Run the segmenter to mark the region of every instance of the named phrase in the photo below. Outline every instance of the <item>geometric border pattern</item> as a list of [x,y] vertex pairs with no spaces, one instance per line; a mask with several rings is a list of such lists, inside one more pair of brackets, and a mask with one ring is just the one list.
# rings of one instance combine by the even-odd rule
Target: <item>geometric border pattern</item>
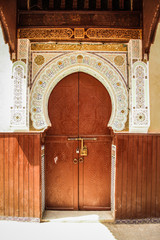
[[144,132],[144,133],[148,132],[148,129],[150,125],[150,115],[149,96],[149,78],[148,67],[149,69],[148,63],[147,63],[140,61],[136,61],[132,66],[132,73],[131,78],[132,76],[132,110],[131,112],[132,116],[132,120],[130,123],[130,132]]
[[66,76],[72,73],[77,72],[84,72],[90,74],[98,80],[104,85],[108,92],[111,98],[112,106],[112,113],[108,125],[111,128],[116,131],[121,131],[125,128],[125,124],[127,120],[128,110],[128,92],[125,81],[119,73],[117,69],[108,62],[101,58],[90,53],[86,52],[78,52],[74,52],[64,53],[60,56],[48,62],[45,66],[38,74],[35,79],[34,83],[31,90],[30,101],[30,105],[31,119],[33,123],[33,127],[38,130],[42,130],[42,131],[51,125],[48,115],[48,100],[51,93],[56,84]]

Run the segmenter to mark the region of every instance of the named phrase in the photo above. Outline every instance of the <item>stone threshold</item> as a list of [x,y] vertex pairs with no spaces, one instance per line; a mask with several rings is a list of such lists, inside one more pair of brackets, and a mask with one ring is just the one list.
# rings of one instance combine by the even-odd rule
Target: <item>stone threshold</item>
[[62,211],[46,210],[41,221],[44,222],[71,222],[75,223],[84,222],[91,223],[91,222],[95,223],[99,222],[104,223],[113,223],[114,221],[114,217],[111,211]]

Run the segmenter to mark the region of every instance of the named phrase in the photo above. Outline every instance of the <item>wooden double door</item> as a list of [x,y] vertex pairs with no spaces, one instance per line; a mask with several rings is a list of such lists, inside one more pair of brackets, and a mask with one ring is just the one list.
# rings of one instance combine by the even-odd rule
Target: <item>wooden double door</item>
[[[98,80],[91,76],[81,72],[77,72],[66,77],[57,84],[50,96],[48,106],[49,115],[52,125],[47,132],[45,140],[45,160],[46,204],[46,209],[77,210],[109,210],[111,202],[110,198],[111,180],[111,144],[112,140],[110,135],[110,131],[107,126],[111,113],[111,99],[106,89]],[[81,150],[82,138],[84,138],[83,144],[87,146],[87,156],[81,156],[80,151]]]

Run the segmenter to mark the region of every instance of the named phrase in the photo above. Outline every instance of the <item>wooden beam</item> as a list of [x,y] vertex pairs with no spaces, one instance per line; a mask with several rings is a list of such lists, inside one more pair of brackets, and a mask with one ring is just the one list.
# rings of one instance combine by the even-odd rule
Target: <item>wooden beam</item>
[[77,0],[73,0],[73,9],[77,9]]
[[49,0],[49,9],[53,9],[54,7],[54,0]]
[[112,10],[112,0],[108,0],[108,10]]
[[42,0],[38,0],[37,3],[38,6],[41,10],[42,8]]
[[97,10],[101,9],[101,0],[96,0],[96,8]]
[[65,0],[61,0],[61,7],[59,8],[64,9],[65,9]]
[[124,9],[124,0],[119,0],[119,7],[120,9]]
[[84,0],[84,9],[89,9],[89,0]]

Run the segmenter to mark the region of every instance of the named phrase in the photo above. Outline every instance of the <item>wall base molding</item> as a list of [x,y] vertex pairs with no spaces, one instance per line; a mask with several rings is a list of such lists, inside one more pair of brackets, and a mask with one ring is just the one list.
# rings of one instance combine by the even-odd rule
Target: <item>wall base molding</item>
[[5,216],[0,216],[0,220],[2,221],[3,220],[11,221],[24,222],[39,222],[40,224],[41,219],[39,218],[23,217],[19,217]]

